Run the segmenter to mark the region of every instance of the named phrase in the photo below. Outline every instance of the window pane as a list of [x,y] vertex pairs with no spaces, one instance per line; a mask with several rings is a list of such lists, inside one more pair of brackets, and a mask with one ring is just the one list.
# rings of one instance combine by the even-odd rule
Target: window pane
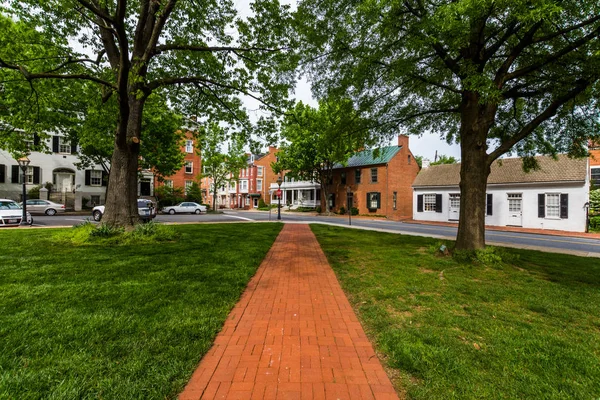
[[377,181],[377,168],[372,168],[371,171],[371,182],[376,183]]
[[436,195],[434,194],[426,194],[423,196],[424,206],[424,211],[436,211]]
[[546,194],[546,217],[556,218],[560,218],[560,194]]

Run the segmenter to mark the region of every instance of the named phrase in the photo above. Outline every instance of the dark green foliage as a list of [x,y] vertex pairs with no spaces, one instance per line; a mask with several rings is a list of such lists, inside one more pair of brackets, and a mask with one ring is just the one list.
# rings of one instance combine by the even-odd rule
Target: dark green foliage
[[359,213],[359,212],[358,208],[354,207],[352,207],[351,210],[351,215],[358,215]]
[[[439,255],[440,240],[436,239],[348,229],[315,224],[311,226],[367,332],[386,363],[395,371],[397,389],[411,399],[587,399],[597,397],[600,389],[600,264],[596,259],[524,250],[494,248],[485,254],[501,257],[504,261],[497,264],[495,257],[488,257],[491,267],[481,263],[460,263],[451,257]],[[452,242],[443,242],[449,248]]]
[[179,203],[185,201],[184,189],[180,187],[169,187],[163,185],[155,189],[155,196],[157,197],[159,209],[167,206],[171,206]]
[[[281,224],[226,224],[221,225],[191,225],[170,227],[179,237],[177,241],[146,243],[135,242],[118,244],[97,242],[82,247],[62,241],[58,246],[54,236],[66,229],[0,230],[3,248],[0,260],[0,399],[175,399],[189,379],[202,357],[210,348],[216,335],[281,229]],[[152,236],[160,226],[146,223],[135,235]]]
[[259,209],[264,208],[268,207],[267,206],[267,205],[262,198],[260,198],[258,203],[258,207]]
[[193,182],[191,186],[187,189],[185,200],[191,202],[202,203],[202,194],[200,186],[197,182]]
[[315,208],[316,212],[320,214],[322,211],[322,210],[321,206],[318,206]]
[[346,213],[346,210],[344,206],[340,206],[342,207],[339,207],[338,214],[343,215]]
[[589,226],[590,230],[595,231],[600,231],[600,216],[592,216],[594,217],[590,217],[590,221]]

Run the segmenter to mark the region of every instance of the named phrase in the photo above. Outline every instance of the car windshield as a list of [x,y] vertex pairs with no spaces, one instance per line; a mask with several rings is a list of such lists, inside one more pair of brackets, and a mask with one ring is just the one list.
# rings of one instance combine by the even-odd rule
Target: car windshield
[[138,201],[138,208],[149,208],[153,207],[153,203],[150,201]]
[[0,210],[10,210],[21,209],[21,208],[16,202],[10,201],[1,201],[0,199]]

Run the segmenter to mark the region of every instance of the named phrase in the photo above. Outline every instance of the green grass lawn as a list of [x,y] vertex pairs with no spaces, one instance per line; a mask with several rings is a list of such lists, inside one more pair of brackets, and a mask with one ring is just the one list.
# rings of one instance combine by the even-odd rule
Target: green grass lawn
[[145,244],[141,246],[100,244],[81,246],[57,243],[53,236],[59,231],[54,229],[0,230],[0,390],[0,399],[156,399],[175,398],[184,386],[201,358],[207,351],[229,312],[267,252],[281,228],[279,224],[178,225],[175,229],[182,236],[175,242]]
[[398,391],[416,399],[600,399],[600,259],[506,249],[507,254],[521,257],[512,264],[490,266],[459,264],[451,258],[437,256],[435,249],[441,244],[440,240],[316,225],[311,226],[365,328],[393,374]]

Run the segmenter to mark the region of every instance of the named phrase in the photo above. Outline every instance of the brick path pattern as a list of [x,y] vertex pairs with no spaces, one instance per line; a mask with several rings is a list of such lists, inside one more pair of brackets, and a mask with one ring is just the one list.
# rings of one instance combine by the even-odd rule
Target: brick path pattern
[[313,233],[307,225],[286,224],[238,303],[232,311],[211,349],[204,357],[180,396],[179,400],[216,399],[399,399],[394,389],[354,313]]

